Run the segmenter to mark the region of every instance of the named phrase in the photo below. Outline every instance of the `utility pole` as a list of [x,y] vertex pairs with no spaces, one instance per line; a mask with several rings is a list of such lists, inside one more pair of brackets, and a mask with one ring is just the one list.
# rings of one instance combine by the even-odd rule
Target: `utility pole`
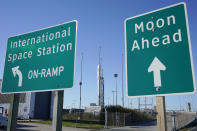
[[129,107],[129,97],[128,99],[128,109]]
[[116,107],[117,105],[117,80],[118,74],[114,74],[114,76],[116,80]]
[[74,110],[75,108],[76,99],[75,101],[74,99],[72,104],[74,105],[72,105]]
[[114,93],[117,92],[113,90],[112,92],[113,94],[113,106],[114,104]]
[[152,99],[152,109],[154,109],[153,102],[153,96]]
[[138,109],[140,112],[140,98],[138,98]]
[[108,97],[107,96],[108,101],[108,105],[109,107],[109,102],[110,98]]
[[80,104],[79,108],[81,109],[81,93],[82,81],[82,70],[83,58],[83,52],[81,55],[81,79],[79,83],[80,87]]
[[124,81],[123,77],[124,73],[123,74],[124,69],[123,65],[124,67],[123,61],[123,57],[124,59],[123,54],[122,52],[122,106],[123,108],[124,106],[124,90],[123,85],[124,87],[124,82],[123,81]]
[[132,110],[132,98],[130,102],[131,108]]

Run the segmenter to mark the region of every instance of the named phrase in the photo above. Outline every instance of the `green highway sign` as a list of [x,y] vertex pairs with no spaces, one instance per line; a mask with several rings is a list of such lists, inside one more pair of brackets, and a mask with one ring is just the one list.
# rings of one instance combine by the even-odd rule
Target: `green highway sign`
[[74,83],[75,61],[76,48],[77,26],[77,21],[70,21],[72,22],[65,23],[51,27],[28,33],[15,36],[8,38],[7,43],[7,47],[3,77],[2,88],[1,93],[14,93],[38,91],[61,90],[65,88],[72,88]]
[[186,7],[185,3],[180,3],[175,5],[174,5],[127,19],[125,21],[125,38],[126,72],[126,76],[127,92],[128,96],[136,97],[143,96],[171,95],[180,94],[194,93],[196,89],[195,79],[190,40],[187,13]]

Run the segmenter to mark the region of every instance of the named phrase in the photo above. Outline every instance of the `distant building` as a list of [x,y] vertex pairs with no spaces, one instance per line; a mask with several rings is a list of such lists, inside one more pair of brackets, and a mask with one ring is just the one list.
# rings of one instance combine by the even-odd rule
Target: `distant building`
[[96,106],[96,103],[90,103],[90,106]]
[[99,114],[101,111],[101,106],[93,105],[92,107],[90,104],[90,107],[85,107],[85,108],[84,112],[89,113]]
[[[21,93],[20,96],[19,106],[18,113],[18,117],[22,119],[27,119],[31,118],[38,119],[47,119],[52,118],[52,109],[53,102],[51,98],[53,98],[53,93],[51,92],[36,92],[32,93]],[[0,94],[0,114],[4,116],[8,116],[10,103],[10,94]],[[0,90],[1,88],[1,84],[2,80],[0,80]]]
[[139,111],[150,115],[155,114],[156,114],[156,110],[152,109],[151,109],[145,108],[147,109],[143,109]]
[[77,109],[73,108],[71,109],[63,109],[63,113],[74,113],[78,112],[83,113],[84,111],[84,109]]

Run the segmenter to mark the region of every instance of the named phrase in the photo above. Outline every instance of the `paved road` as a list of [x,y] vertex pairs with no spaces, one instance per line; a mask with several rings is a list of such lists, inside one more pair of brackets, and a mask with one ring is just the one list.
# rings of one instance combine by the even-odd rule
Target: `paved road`
[[103,130],[104,131],[157,131],[157,128],[156,121],[151,121],[153,122],[143,123],[145,124],[140,124],[136,126],[128,126],[120,128],[118,128]]
[[[103,131],[157,131],[156,121],[152,121],[154,122],[143,123],[145,124],[140,124],[136,126],[129,126],[118,128],[102,130]],[[19,123],[17,127],[17,130],[15,131],[52,131],[52,126],[47,124],[30,123]],[[77,128],[63,127],[62,131],[90,131],[92,130]],[[6,131],[4,130],[0,130],[1,131]]]
[[197,127],[195,127],[190,130],[191,131],[197,131]]
[[[15,131],[52,131],[52,126],[47,124],[30,123],[19,123],[17,127],[17,130]],[[63,126],[62,131],[91,131],[87,129],[76,128],[64,127]],[[3,130],[0,129],[0,131],[5,131],[5,129]]]

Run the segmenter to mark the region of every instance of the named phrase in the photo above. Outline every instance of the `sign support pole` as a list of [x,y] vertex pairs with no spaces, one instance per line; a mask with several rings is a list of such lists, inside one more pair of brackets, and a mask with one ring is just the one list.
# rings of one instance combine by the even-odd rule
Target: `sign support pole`
[[167,131],[167,127],[166,116],[165,101],[165,96],[156,96],[156,103],[157,117],[157,123],[158,131]]
[[16,130],[17,120],[18,108],[19,104],[19,100],[20,94],[12,94],[11,96],[11,100],[9,109],[8,122],[7,131],[15,131]]
[[53,114],[52,129],[54,131],[62,131],[62,115],[63,103],[63,99],[64,91],[62,90],[60,91],[55,91],[54,94],[54,99],[53,110]]

